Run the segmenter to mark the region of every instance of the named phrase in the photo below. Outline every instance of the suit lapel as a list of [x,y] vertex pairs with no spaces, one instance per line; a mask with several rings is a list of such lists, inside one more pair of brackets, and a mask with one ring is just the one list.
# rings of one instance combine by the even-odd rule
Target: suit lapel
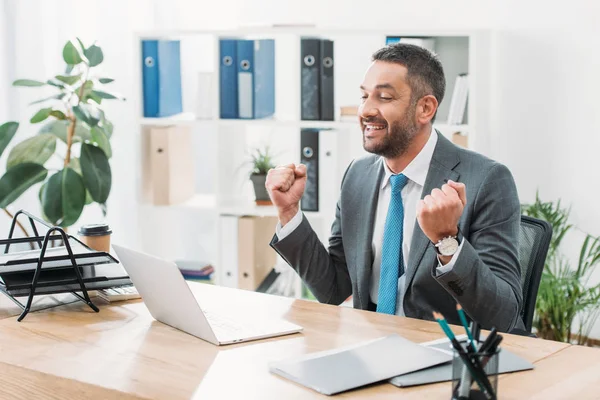
[[[455,146],[437,131],[438,139],[421,195],[421,200],[435,188],[440,188],[448,178],[457,182],[460,176],[457,172],[453,170],[460,161]],[[405,296],[418,269],[424,254],[430,242],[421,229],[418,222],[416,220],[412,238],[409,259],[407,265],[405,287]]]
[[364,181],[360,185],[365,196],[358,196],[360,200],[357,208],[358,212],[357,218],[358,224],[358,230],[355,255],[356,259],[358,284],[360,301],[366,310],[370,299],[369,294],[370,283],[374,256],[372,249],[373,232],[381,181],[384,175],[384,171],[381,158],[377,158],[375,162],[368,167],[366,172]]

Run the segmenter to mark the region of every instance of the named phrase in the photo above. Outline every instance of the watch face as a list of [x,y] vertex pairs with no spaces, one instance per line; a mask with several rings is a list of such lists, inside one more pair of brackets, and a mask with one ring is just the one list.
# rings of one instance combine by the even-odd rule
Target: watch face
[[446,256],[450,256],[455,254],[458,249],[459,245],[457,240],[454,238],[443,238],[439,244],[438,249],[441,255]]

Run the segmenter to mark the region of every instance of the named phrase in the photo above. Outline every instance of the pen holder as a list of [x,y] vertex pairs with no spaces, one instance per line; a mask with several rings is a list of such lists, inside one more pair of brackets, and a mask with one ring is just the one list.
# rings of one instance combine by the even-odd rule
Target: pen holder
[[[465,350],[462,357],[456,350],[453,350],[452,373],[452,400],[477,400],[481,399],[492,400],[497,400],[497,390],[499,359],[500,348],[497,348],[494,353],[469,353]],[[468,357],[471,364],[467,366],[464,360],[464,356]]]

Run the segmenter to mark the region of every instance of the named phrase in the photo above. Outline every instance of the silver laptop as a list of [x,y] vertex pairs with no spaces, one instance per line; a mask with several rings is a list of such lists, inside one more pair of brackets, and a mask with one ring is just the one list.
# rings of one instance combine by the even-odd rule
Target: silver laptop
[[120,261],[153,317],[159,321],[216,345],[223,345],[296,333],[302,331],[302,327],[288,322],[282,319],[256,322],[256,324],[240,323],[202,308],[175,263],[117,245],[112,245]]

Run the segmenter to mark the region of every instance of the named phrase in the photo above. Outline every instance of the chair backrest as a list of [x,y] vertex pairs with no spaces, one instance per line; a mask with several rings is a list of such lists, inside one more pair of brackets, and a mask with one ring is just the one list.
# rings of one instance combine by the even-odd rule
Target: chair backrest
[[519,258],[521,269],[521,280],[523,292],[523,306],[521,313],[527,332],[531,332],[538,290],[548,251],[552,235],[552,227],[548,222],[528,216],[522,215],[521,217],[519,241]]

